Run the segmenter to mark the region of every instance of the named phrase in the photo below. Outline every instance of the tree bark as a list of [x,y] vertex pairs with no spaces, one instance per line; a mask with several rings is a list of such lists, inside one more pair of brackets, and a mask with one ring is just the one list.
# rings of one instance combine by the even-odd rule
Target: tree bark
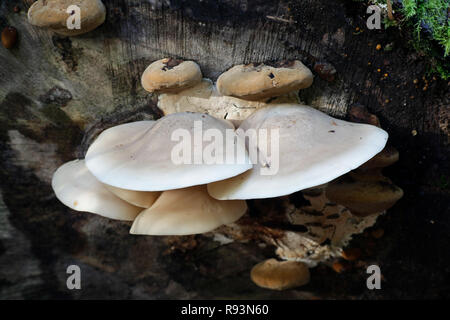
[[[449,192],[449,125],[450,103],[449,83],[427,75],[427,60],[409,48],[399,30],[368,30],[366,26],[365,5],[349,1],[312,0],[260,1],[106,0],[107,21],[93,32],[77,37],[61,37],[27,23],[26,12],[33,1],[7,1],[0,3],[0,27],[11,25],[18,29],[19,41],[14,49],[0,48],[0,298],[83,298],[313,298],[431,298],[449,296],[448,248],[450,241],[448,236],[450,199]],[[140,76],[150,62],[168,56],[197,61],[205,77],[215,80],[219,74],[236,64],[300,58],[312,71],[316,62],[328,62],[337,69],[336,79],[330,83],[316,75],[313,86],[300,92],[302,101],[334,116],[345,118],[349,105],[360,104],[379,117],[383,128],[390,133],[390,143],[399,149],[401,160],[387,171],[389,177],[406,192],[404,198],[381,219],[375,228],[384,228],[385,236],[375,241],[366,235],[356,236],[351,245],[364,248],[363,261],[380,265],[384,277],[383,290],[370,291],[365,288],[366,271],[356,266],[341,275],[322,265],[312,270],[312,281],[307,287],[281,292],[272,292],[258,288],[250,281],[249,272],[253,265],[274,255],[272,247],[263,248],[252,242],[223,245],[207,236],[173,237],[139,237],[128,235],[129,223],[112,221],[87,213],[75,212],[63,206],[55,197],[50,184],[52,174],[63,162],[82,156],[96,133],[111,125],[133,120],[155,119],[161,116],[153,96],[144,91],[140,84]],[[66,286],[66,267],[73,263],[82,268],[82,290],[69,291]],[[377,44],[394,46],[392,50],[376,50]],[[257,199],[252,206],[267,205]],[[18,14],[12,8],[17,5],[22,9]]]

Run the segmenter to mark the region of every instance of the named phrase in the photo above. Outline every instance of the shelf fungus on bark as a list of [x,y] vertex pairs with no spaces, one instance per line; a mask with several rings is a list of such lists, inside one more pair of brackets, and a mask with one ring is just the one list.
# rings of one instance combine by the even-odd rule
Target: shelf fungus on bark
[[[398,151],[386,145],[388,134],[380,128],[378,119],[361,107],[350,108],[349,114],[357,123],[339,120],[313,108],[300,104],[296,90],[312,85],[312,73],[298,61],[275,65],[252,65],[234,67],[220,76],[216,87],[211,80],[201,78],[200,68],[193,62],[167,58],[152,63],[142,75],[142,84],[147,91],[159,93],[158,105],[166,115],[157,121],[139,121],[116,126],[103,131],[87,150],[85,161],[67,163],[55,172],[53,187],[59,199],[69,207],[126,220],[134,220],[130,233],[153,235],[186,235],[211,232],[236,241],[261,241],[276,247],[276,255],[287,262],[270,260],[254,267],[251,278],[260,286],[281,290],[307,283],[309,279],[308,268],[340,256],[353,235],[362,232],[401,197],[403,192],[380,173],[382,169],[398,160]],[[254,212],[262,198],[275,198],[276,206],[264,207],[260,216]],[[117,203],[117,208],[106,212],[96,206],[107,198],[111,200],[109,206]],[[252,215],[246,215],[246,199],[252,199]],[[80,196],[93,198],[89,205],[76,199]],[[79,179],[89,182],[89,186],[81,190]],[[272,80],[269,87],[266,77]],[[292,200],[299,196],[302,201]]]
[[117,197],[112,193],[90,173],[85,164],[84,160],[75,160],[66,163],[57,169],[53,176],[52,183],[52,187],[58,199],[68,207],[77,211],[84,211],[94,213],[112,219],[132,221],[142,209],[131,204]]
[[193,86],[199,83],[202,79],[202,74],[198,65],[192,61],[184,61],[179,59],[165,58],[164,59],[158,60],[150,64],[143,73],[141,79],[141,83],[144,89],[149,92],[177,92]]
[[356,168],[370,159],[383,149],[389,136],[385,131],[372,125],[351,123],[333,118],[311,107],[298,105],[280,105],[261,109],[242,122],[237,133],[245,140],[248,130],[262,131],[267,132],[267,139],[260,139],[260,134],[248,135],[250,156],[254,155],[259,160],[254,165],[252,169],[238,176],[225,180],[212,183],[208,185],[208,191],[214,197],[220,200],[270,198],[289,194],[326,183]]
[[237,221],[247,210],[246,202],[242,200],[228,201],[220,201],[213,198],[207,193],[206,185],[180,189],[164,191],[152,206],[139,214],[134,221],[130,233],[133,234],[156,235],[188,235],[209,232],[224,224],[228,224]]
[[220,75],[217,81],[217,87],[219,92],[223,95],[228,96],[232,96],[247,100],[259,100],[281,95],[290,92],[309,87],[313,81],[313,74],[304,64],[296,59],[291,61],[283,61],[272,63],[260,63],[262,64],[253,63],[246,65],[237,65]]
[[290,289],[302,286],[306,284],[310,281],[310,273],[308,268],[304,263],[293,261],[278,261],[275,259],[268,259],[254,266],[251,271],[251,278],[254,283],[261,287],[276,290],[283,290]]
[[387,145],[381,152],[352,172],[329,183],[326,193],[328,198],[332,201],[346,206],[355,216],[365,216],[384,211],[392,207],[403,195],[403,190],[397,186],[389,179],[382,174],[382,169],[393,164],[399,160],[399,153],[394,147]]
[[[169,115],[154,122],[132,123],[114,127],[107,130],[100,135],[89,148],[86,154],[86,165],[98,180],[106,184],[125,189],[141,191],[161,191],[175,189],[204,184],[232,177],[248,170],[252,167],[242,141],[234,132],[234,126],[229,122],[204,114],[183,112]],[[204,161],[208,146],[215,146],[214,142],[204,141],[203,134],[208,132],[213,136],[218,135],[225,141],[213,149],[214,155],[210,157],[211,163]],[[243,151],[234,153],[232,161],[228,161],[228,146],[234,146]]]
[[392,207],[403,195],[402,189],[395,185],[387,178],[380,175],[371,176],[366,174],[363,175],[353,174],[336,179],[329,184],[326,191],[327,198],[348,208],[354,215],[361,216],[365,216],[384,211]]
[[[35,26],[47,28],[63,36],[74,36],[83,34],[94,30],[104,22],[106,17],[106,10],[101,0],[45,0],[38,0],[31,5],[28,11],[28,19],[29,23]],[[80,9],[79,16],[80,20],[79,29],[75,25],[73,29],[69,29],[68,24],[69,17],[78,13],[70,9],[71,5],[76,5]]]

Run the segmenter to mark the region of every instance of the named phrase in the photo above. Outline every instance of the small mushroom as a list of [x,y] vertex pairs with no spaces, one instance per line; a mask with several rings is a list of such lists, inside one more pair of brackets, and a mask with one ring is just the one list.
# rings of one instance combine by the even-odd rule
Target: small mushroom
[[350,175],[346,175],[329,183],[326,189],[326,195],[329,200],[347,207],[354,215],[362,217],[366,216],[386,210],[392,207],[403,195],[402,189],[392,183],[389,179],[385,178],[374,181],[355,179],[355,176]]
[[17,29],[13,27],[9,26],[4,28],[1,34],[1,41],[3,46],[7,49],[12,49],[15,45],[17,41],[18,36],[17,35]]
[[313,76],[311,71],[298,60],[292,61],[284,61],[271,64],[259,64],[237,65],[220,75],[217,81],[217,87],[219,92],[223,95],[236,97],[248,100],[259,100],[284,94],[293,91],[309,87],[313,81]]
[[[333,118],[311,107],[298,105],[280,105],[259,110],[242,122],[237,132],[243,140],[247,130],[254,129],[258,131],[267,130],[268,141],[262,140],[257,141],[258,134],[248,136],[250,145],[256,146],[257,162],[251,170],[230,179],[215,182],[208,185],[208,191],[215,198],[221,200],[267,198],[287,195],[303,189],[314,187],[330,181],[356,168],[371,158],[383,149],[388,138],[388,134],[383,130],[372,125],[351,123]],[[271,141],[271,130],[278,130],[278,140]],[[279,152],[270,149],[278,146]],[[251,147],[248,153],[252,154]]]
[[369,169],[383,168],[389,166],[393,164],[399,160],[399,153],[394,147],[387,145],[383,150],[361,166],[358,168],[366,170]]
[[112,193],[89,172],[85,165],[84,160],[75,160],[64,164],[54,173],[52,181],[52,187],[58,199],[67,206],[77,211],[84,211],[94,213],[112,219],[132,221],[143,209],[130,204],[117,197]]
[[158,60],[150,64],[145,70],[141,78],[141,83],[144,89],[149,92],[177,92],[195,85],[202,80],[202,74],[198,65],[192,61],[184,61],[179,59],[165,58],[164,59]]
[[303,263],[295,261],[278,261],[275,259],[268,259],[254,266],[251,271],[251,278],[254,283],[261,287],[274,290],[284,290],[306,285],[310,280],[310,273],[308,267]]
[[[73,36],[83,34],[93,30],[102,24],[105,20],[106,14],[106,10],[101,0],[80,0],[75,2],[72,0],[38,0],[32,4],[28,11],[28,19],[29,23],[35,26],[47,28],[61,35],[68,36]],[[67,20],[72,13],[66,11],[72,5],[77,5],[80,9],[80,29],[69,29],[67,26]]]
[[153,204],[161,194],[161,192],[137,191],[123,189],[111,186],[105,184],[104,186],[112,193],[121,199],[135,206],[143,208],[150,208]]
[[242,200],[226,201],[220,201],[213,198],[207,194],[206,185],[174,190],[164,191],[152,206],[137,216],[130,230],[130,234],[161,235],[188,235],[209,232],[224,224],[229,224],[239,219],[247,210],[246,202]]
[[[243,144],[234,132],[234,126],[227,121],[217,119],[205,114],[184,112],[168,115],[155,122],[137,122],[113,127],[101,133],[88,150],[86,156],[86,165],[96,178],[106,184],[123,189],[141,191],[161,191],[175,189],[204,184],[233,177],[250,169],[252,165],[249,161]],[[224,141],[223,145],[214,150],[214,156],[217,162],[211,163],[204,161],[205,149],[214,142],[204,141],[202,135],[212,128],[215,133],[221,134]],[[235,142],[244,153],[235,152],[232,163],[227,163],[228,151],[227,146],[236,146]]]

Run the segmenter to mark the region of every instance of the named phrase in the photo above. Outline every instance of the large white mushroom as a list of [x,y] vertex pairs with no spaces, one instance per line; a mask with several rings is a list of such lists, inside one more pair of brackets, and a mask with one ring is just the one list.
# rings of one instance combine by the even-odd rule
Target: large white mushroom
[[222,201],[212,198],[208,193],[205,185],[175,190],[164,191],[161,195],[151,207],[141,212],[136,218],[130,231],[131,234],[159,235],[185,235],[202,233],[211,231],[224,224],[228,224],[237,220],[246,212],[247,208],[246,202],[242,200],[238,200]]
[[267,130],[267,141],[250,135],[248,139],[249,152],[252,153],[251,146],[257,155],[257,162],[251,170],[230,179],[215,182],[208,185],[208,191],[214,198],[223,200],[234,199],[247,199],[275,197],[290,194],[297,191],[326,183],[358,167],[370,159],[383,149],[388,138],[388,134],[384,130],[371,125],[352,123],[336,119],[308,106],[294,105],[282,105],[275,107],[270,107],[258,111],[242,122],[237,134],[244,137],[243,132],[252,129],[259,133]]
[[78,211],[84,211],[94,213],[112,219],[132,221],[143,209],[135,206],[119,198],[109,191],[103,184],[96,180],[86,167],[84,160],[75,160],[66,163],[59,167],[53,176],[52,183],[53,189],[57,197],[62,203],[71,208]]
[[234,127],[229,121],[217,119],[206,114],[183,112],[169,115],[162,118],[155,122],[138,122],[114,127],[103,132],[91,146],[86,155],[86,165],[96,178],[105,184],[124,189],[142,191],[161,191],[175,189],[204,184],[229,178],[240,174],[250,169],[252,165],[249,160],[243,142],[234,132]]

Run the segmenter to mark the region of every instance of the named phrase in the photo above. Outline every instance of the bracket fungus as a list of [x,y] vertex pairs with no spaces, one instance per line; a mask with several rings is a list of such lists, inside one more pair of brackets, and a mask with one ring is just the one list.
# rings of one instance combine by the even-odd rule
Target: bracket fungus
[[131,234],[162,235],[188,235],[209,232],[224,224],[228,224],[237,221],[247,210],[246,202],[242,200],[226,201],[220,201],[213,198],[207,193],[206,186],[204,185],[174,190],[164,191],[152,206],[139,214],[135,220],[130,231]]
[[387,145],[383,150],[368,161],[361,166],[360,169],[365,170],[379,168],[381,168],[389,166],[393,164],[399,160],[399,153],[394,147]]
[[392,207],[403,195],[403,190],[392,183],[389,179],[385,177],[378,171],[369,172],[365,171],[361,172],[359,171],[352,174],[341,177],[329,183],[326,191],[326,195],[328,199],[334,202],[346,206],[354,215],[361,216],[365,216],[386,210]]
[[144,89],[149,92],[177,92],[193,86],[201,81],[202,75],[200,68],[194,61],[184,61],[179,59],[165,58],[164,59],[158,60],[150,64],[143,73],[141,79],[141,83]]
[[[106,10],[101,0],[38,0],[31,5],[28,11],[28,19],[29,23],[35,26],[47,28],[63,36],[74,36],[83,34],[94,30],[104,22],[106,17]],[[68,18],[76,12],[68,10],[71,5],[76,5],[80,10],[79,14],[80,20],[80,29],[75,28],[71,29],[68,28]]]
[[121,199],[135,206],[143,208],[147,208],[151,207],[161,194],[161,192],[140,191],[128,190],[115,187],[105,184],[104,186],[112,193]]
[[[68,162],[55,172],[52,185],[59,200],[73,209],[92,212],[116,219],[134,220],[130,233],[148,235],[186,235],[211,232],[239,241],[261,241],[276,247],[276,256],[287,261],[267,260],[252,269],[251,278],[258,285],[267,288],[281,290],[306,284],[309,280],[308,268],[341,255],[352,236],[373,225],[378,217],[401,197],[403,192],[381,173],[381,169],[398,161],[398,151],[386,145],[388,134],[380,128],[378,119],[361,108],[353,108],[357,123],[340,120],[300,103],[297,91],[312,85],[312,72],[299,61],[235,66],[221,75],[215,85],[210,79],[202,79],[201,70],[195,62],[166,58],[151,63],[142,75],[142,85],[146,91],[158,93],[158,106],[166,115],[156,121],[139,121],[115,126],[102,132],[88,149],[84,160]],[[259,220],[245,214],[247,210],[246,200],[279,197],[299,192],[291,197],[302,197],[301,206],[290,201],[291,196],[276,199],[276,208],[265,208]]]
[[[175,189],[204,184],[232,177],[249,170],[252,166],[248,159],[242,142],[234,132],[234,127],[230,122],[212,117],[206,114],[192,113],[185,112],[168,115],[155,122],[147,123],[133,123],[114,127],[107,130],[101,134],[88,150],[86,156],[86,165],[98,180],[106,184],[125,189],[141,191],[161,191]],[[203,141],[203,132],[207,133],[209,129],[212,135],[218,135],[225,140],[222,146],[214,148],[214,159],[220,159],[216,162],[208,164],[203,161],[208,145],[215,145],[214,142]],[[228,146],[235,147],[245,152],[235,152],[233,162],[226,163]]]
[[85,164],[84,160],[75,160],[64,164],[54,173],[52,181],[52,187],[58,199],[64,204],[72,209],[79,211],[85,211],[97,214],[112,219],[132,221],[142,209],[131,204],[117,197],[112,193],[90,173]]
[[[221,200],[267,198],[286,195],[297,191],[326,183],[356,168],[367,161],[383,149],[389,136],[385,131],[377,127],[365,124],[356,124],[333,118],[313,108],[299,105],[278,105],[280,106],[265,108],[258,111],[242,122],[237,133],[244,139],[248,129],[271,131],[273,129],[279,130],[279,141],[270,141],[276,137],[268,136],[267,141],[258,139],[259,135],[248,135],[248,145],[254,145],[249,149],[257,150],[258,163],[249,171],[229,179],[208,184],[208,191],[214,197]],[[261,174],[261,169],[275,167],[274,174]],[[268,146],[274,142],[278,145],[278,150],[268,150]]]
[[260,64],[237,65],[220,75],[217,81],[217,86],[218,90],[222,95],[238,97],[242,99],[251,100],[260,100],[271,97],[278,96],[293,91],[309,87],[313,81],[313,76],[310,70],[297,59],[292,61],[284,61],[272,63]]
[[254,266],[251,271],[251,278],[254,283],[261,287],[276,290],[284,290],[302,286],[308,283],[310,279],[310,273],[308,268],[304,263],[293,261],[278,261],[275,259],[268,259]]

